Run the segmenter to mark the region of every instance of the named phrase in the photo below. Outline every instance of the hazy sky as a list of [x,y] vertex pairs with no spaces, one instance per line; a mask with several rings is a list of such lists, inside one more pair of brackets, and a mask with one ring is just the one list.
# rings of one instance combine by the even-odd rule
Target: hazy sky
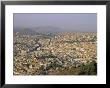
[[96,32],[97,30],[97,14],[95,13],[30,13],[32,14],[28,13],[15,13],[14,16],[14,28],[18,27],[29,28],[43,27],[48,26],[61,28],[62,32],[63,30],[66,31],[64,30],[69,31],[76,31],[80,32],[78,31],[85,32]]

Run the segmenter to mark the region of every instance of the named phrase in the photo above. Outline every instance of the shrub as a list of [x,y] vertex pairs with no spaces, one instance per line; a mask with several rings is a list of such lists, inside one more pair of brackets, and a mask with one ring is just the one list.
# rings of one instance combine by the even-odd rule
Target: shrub
[[97,63],[94,61],[91,62],[85,65],[80,68],[81,70],[79,74],[80,75],[85,75],[83,74],[88,75],[96,75],[97,73]]

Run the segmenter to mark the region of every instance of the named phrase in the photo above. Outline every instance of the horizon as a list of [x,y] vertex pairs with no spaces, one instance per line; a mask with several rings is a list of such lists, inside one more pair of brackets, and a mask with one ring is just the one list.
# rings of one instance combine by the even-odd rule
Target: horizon
[[95,13],[15,13],[14,16],[14,24],[13,26],[14,30],[31,29],[35,31],[42,32],[52,32],[56,31],[61,32],[97,32],[97,14]]

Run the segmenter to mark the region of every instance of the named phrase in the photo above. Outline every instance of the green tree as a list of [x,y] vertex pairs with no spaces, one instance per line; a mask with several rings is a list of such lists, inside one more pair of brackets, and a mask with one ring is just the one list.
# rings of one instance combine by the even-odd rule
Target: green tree
[[85,75],[83,74],[88,75],[96,75],[97,73],[97,63],[94,61],[91,62],[85,65],[81,66],[81,70],[79,74],[80,75]]

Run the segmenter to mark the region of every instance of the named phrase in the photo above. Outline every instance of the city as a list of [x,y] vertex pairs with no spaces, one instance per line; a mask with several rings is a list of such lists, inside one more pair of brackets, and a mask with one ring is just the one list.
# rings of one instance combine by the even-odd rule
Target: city
[[33,35],[26,34],[22,34],[18,32],[14,32],[13,38],[14,42],[13,41],[14,45],[13,49],[14,51],[13,74],[16,75],[96,75],[97,73],[97,33],[95,32],[60,32],[52,34],[53,33],[45,33],[43,34],[37,33]]

